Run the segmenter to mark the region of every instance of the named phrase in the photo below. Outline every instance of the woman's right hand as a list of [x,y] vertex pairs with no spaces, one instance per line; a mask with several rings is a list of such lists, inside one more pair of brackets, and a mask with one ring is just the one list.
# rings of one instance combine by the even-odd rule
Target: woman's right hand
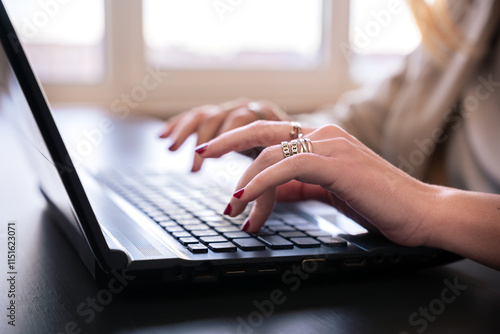
[[[204,105],[191,109],[173,117],[167,121],[164,131],[161,133],[160,138],[170,138],[172,143],[168,150],[175,151],[180,147],[191,134],[197,133],[197,146],[210,140],[225,132],[248,124],[260,119],[266,120],[282,121],[288,119],[286,114],[277,104],[267,101],[254,101],[248,98],[242,97],[217,105]],[[201,166],[203,160],[200,155],[195,155],[193,166],[193,171],[197,171]]]

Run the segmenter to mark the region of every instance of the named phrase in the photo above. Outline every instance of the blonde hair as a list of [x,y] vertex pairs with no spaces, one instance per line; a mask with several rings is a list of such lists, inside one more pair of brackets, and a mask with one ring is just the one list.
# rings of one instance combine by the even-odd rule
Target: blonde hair
[[461,50],[472,53],[472,49],[469,45],[464,35],[453,21],[450,15],[449,9],[446,0],[436,0],[431,3],[424,0],[408,0],[408,2],[422,35],[422,44],[429,53],[436,63],[440,65],[445,64],[453,52]]

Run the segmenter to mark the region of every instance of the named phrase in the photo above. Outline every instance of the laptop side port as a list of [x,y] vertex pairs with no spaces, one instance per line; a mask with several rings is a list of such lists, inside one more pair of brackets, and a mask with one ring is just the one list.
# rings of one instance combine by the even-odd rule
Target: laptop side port
[[238,275],[245,274],[246,272],[246,270],[244,266],[236,265],[238,266],[228,266],[225,270],[225,274],[230,275]]
[[343,262],[344,266],[351,267],[360,267],[366,265],[366,259],[363,257],[355,257],[357,258],[353,258],[345,259]]
[[216,280],[216,276],[213,270],[207,269],[202,269],[200,270],[195,270],[193,274],[194,281],[214,281]]
[[326,260],[324,259],[314,259],[310,258],[312,259],[304,259],[302,262],[302,269],[307,272],[310,273],[315,272],[319,272],[324,270],[326,265]]
[[278,266],[274,263],[270,263],[266,264],[262,264],[258,266],[257,271],[259,273],[270,273],[275,272],[278,270]]

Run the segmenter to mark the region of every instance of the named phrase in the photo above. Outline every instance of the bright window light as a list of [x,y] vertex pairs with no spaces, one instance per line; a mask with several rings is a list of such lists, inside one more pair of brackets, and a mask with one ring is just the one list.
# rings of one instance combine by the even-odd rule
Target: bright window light
[[349,33],[350,49],[345,51],[350,60],[350,71],[352,79],[356,82],[367,84],[375,84],[388,77],[397,69],[403,58],[417,47],[422,39],[406,0],[350,0],[350,7]]
[[41,1],[35,0],[3,0],[34,68],[42,82],[59,83],[92,83],[101,80],[104,74],[104,20],[104,0]]
[[146,47],[146,57],[149,62],[166,68],[193,69],[207,68],[266,69],[306,69],[318,66],[322,59],[322,0],[274,0],[230,1],[226,0],[204,1],[195,2],[178,0],[143,0],[144,39]]
[[421,39],[420,34],[410,10],[409,6],[405,0],[350,0],[350,14],[349,35],[351,46],[354,52],[361,55],[372,54],[402,55],[407,54],[416,48]]

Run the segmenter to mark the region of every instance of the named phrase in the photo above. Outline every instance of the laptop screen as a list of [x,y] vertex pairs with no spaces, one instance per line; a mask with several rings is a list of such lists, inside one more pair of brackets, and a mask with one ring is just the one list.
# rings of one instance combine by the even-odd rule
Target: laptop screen
[[[0,85],[0,112],[8,115],[12,125],[21,140],[30,164],[34,171],[36,171],[38,178],[45,193],[53,200],[60,210],[64,211],[65,216],[70,217],[74,216],[74,212],[57,170],[57,165],[53,160],[38,127],[18,81],[10,64],[6,56],[4,48],[0,47],[0,66],[1,70]],[[77,222],[73,219],[72,223],[77,227]],[[60,166],[62,171],[64,171],[64,166]]]
[[0,111],[9,115],[27,151],[27,155],[40,180],[41,187],[44,193],[73,226],[72,230],[80,234],[82,241],[86,240],[99,263],[104,269],[122,267],[127,260],[124,253],[111,250],[105,239],[70,157],[54,121],[46,98],[33,72],[3,4],[0,1]]

